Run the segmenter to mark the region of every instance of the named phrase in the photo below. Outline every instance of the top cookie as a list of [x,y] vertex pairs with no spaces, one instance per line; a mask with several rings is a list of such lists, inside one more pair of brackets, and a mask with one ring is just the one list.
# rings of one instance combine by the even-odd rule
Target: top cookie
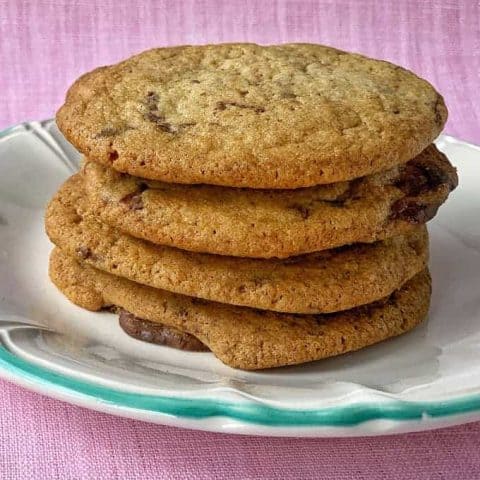
[[343,181],[374,173],[405,162],[419,154],[441,131],[447,117],[447,111],[442,98],[431,85],[405,69],[389,63],[315,44],[289,44],[274,46],[261,46],[253,44],[223,44],[153,49],[142,53],[116,65],[99,68],[83,76],[69,89],[65,103],[57,114],[58,126],[68,139],[84,154],[117,170],[140,177],[178,183],[203,183],[226,186],[260,188],[296,188]]

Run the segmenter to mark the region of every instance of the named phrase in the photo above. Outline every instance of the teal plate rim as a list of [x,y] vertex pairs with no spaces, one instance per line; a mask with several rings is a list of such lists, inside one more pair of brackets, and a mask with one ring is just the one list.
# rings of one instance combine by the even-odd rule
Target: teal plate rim
[[242,422],[270,427],[352,427],[371,420],[412,421],[421,420],[427,417],[435,418],[466,414],[480,410],[480,393],[453,399],[434,402],[418,402],[393,400],[380,404],[357,402],[348,405],[327,408],[302,410],[281,408],[246,401],[236,403],[222,400],[204,399],[191,399],[124,392],[73,378],[50,370],[22,359],[9,352],[5,347],[0,346],[0,370],[12,374],[12,378],[22,378],[37,385],[58,387],[66,393],[78,395],[84,398],[94,399],[108,405],[134,410],[198,420],[213,417],[226,417]]
[[[13,354],[4,346],[0,344],[0,377],[28,388],[45,393],[45,386],[65,394],[65,398],[94,401],[100,404],[135,412],[142,412],[170,417],[197,420],[222,417],[254,425],[269,427],[353,427],[369,421],[381,420],[392,421],[420,421],[426,418],[437,419],[480,412],[480,392],[451,399],[428,402],[421,402],[390,399],[382,402],[353,402],[346,405],[316,409],[294,409],[277,407],[247,400],[235,402],[223,400],[190,398],[151,395],[121,391],[81,380],[62,374],[28,361]],[[0,131],[0,138],[4,137],[24,124],[18,124]],[[55,397],[54,393],[47,396]]]

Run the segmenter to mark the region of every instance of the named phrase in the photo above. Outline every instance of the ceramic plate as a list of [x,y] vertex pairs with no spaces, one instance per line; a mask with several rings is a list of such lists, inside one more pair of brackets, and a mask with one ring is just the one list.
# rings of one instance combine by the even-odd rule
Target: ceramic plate
[[[303,436],[347,436],[395,433],[434,428],[480,419],[480,148],[443,135],[437,143],[459,169],[460,185],[430,225],[431,239],[431,268],[434,284],[432,305],[428,322],[411,333],[352,354],[300,366],[261,372],[241,372],[225,366],[208,353],[188,353],[136,341],[122,332],[115,315],[107,313],[89,313],[69,303],[47,279],[47,262],[51,246],[43,230],[43,208],[61,183],[78,168],[79,155],[63,138],[52,121],[22,124],[0,133],[0,375],[22,386],[65,401],[104,412],[164,424],[223,432],[265,435]],[[56,333],[26,326],[33,323],[49,326]]]

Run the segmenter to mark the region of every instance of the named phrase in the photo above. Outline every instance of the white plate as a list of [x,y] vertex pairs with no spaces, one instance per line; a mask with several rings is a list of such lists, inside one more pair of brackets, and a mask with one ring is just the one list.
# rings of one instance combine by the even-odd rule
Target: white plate
[[[43,211],[47,202],[62,182],[77,168],[78,154],[61,136],[52,121],[23,124],[0,133],[0,376],[31,389],[62,400],[109,413],[165,424],[216,431],[265,435],[310,436],[347,436],[395,433],[441,427],[480,419],[480,149],[450,137],[441,137],[437,143],[459,169],[460,185],[431,224],[431,270],[435,286],[429,322],[410,333],[355,353],[306,365],[257,373],[237,371],[224,366],[209,353],[188,353],[136,341],[122,332],[115,315],[107,313],[89,313],[69,303],[47,279],[47,261],[51,246],[43,230]],[[62,334],[17,327],[23,322],[47,324]]]

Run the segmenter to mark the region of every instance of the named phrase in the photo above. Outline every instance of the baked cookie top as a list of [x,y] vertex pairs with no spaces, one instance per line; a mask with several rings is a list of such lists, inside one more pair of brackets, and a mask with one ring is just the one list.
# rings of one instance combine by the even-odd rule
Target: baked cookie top
[[428,259],[428,237],[425,226],[418,227],[410,234],[371,244],[359,244],[283,260],[264,260],[195,253],[151,243],[128,235],[99,221],[96,217],[88,213],[88,202],[84,194],[82,175],[78,174],[69,178],[51,201],[46,212],[46,230],[51,240],[66,253],[98,269],[150,286],[182,294],[220,302],[282,312],[301,313],[323,313],[344,310],[380,299],[388,295],[425,267]]
[[91,310],[97,310],[114,305],[128,311],[136,317],[177,329],[194,337],[207,347],[223,362],[231,367],[251,370],[303,363],[356,350],[411,330],[426,317],[430,300],[430,276],[426,270],[418,274],[397,290],[383,300],[342,312],[320,315],[296,315],[264,311],[215,303],[188,297],[145,286],[98,270],[78,262],[58,249],[54,249],[50,259],[50,277],[55,285],[75,304]]
[[268,258],[281,258],[329,249],[357,242],[369,243],[410,232],[417,226],[431,219],[457,183],[456,172],[446,157],[431,145],[415,158],[401,166],[356,180],[293,190],[262,190],[231,188],[207,185],[180,185],[146,180],[120,173],[113,169],[94,162],[84,164],[85,187],[90,209],[96,217],[130,235],[162,245],[167,245],[192,251],[243,257]]
[[64,104],[57,113],[57,125],[71,143],[84,154],[119,171],[146,178],[178,183],[203,183],[228,186],[258,188],[296,188],[348,180],[377,172],[405,162],[420,153],[441,131],[448,116],[443,99],[429,83],[401,67],[386,62],[316,44],[290,44],[267,46],[251,44],[220,44],[216,45],[158,48],[141,53],[115,65],[99,68],[80,77],[69,90]]

